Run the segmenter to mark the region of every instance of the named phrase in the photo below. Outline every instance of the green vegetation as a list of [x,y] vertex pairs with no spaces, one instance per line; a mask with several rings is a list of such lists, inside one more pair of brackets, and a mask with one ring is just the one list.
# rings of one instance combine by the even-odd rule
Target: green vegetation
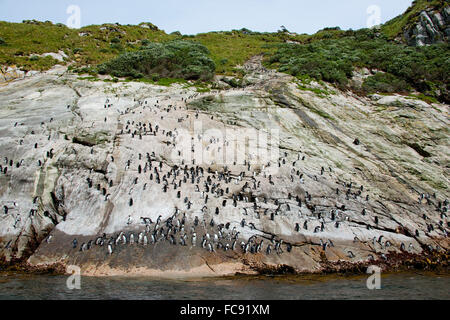
[[[30,61],[30,55],[35,54],[63,51],[69,56],[69,60],[75,61],[74,71],[80,71],[84,67],[93,67],[116,57],[120,50],[137,50],[136,46],[143,40],[158,42],[172,40],[175,36],[168,35],[149,24],[152,28],[144,28],[140,26],[124,26],[113,24],[106,24],[99,26],[88,26],[75,30],[60,24],[55,25],[50,22],[41,22],[32,20],[21,23],[0,22],[0,35],[6,43],[0,46],[0,65],[15,65],[26,71],[33,70],[47,70],[60,61],[54,60],[51,64],[40,61]],[[120,43],[116,42],[118,38]]]
[[400,79],[389,73],[383,73],[379,72],[374,75],[367,78],[364,82],[362,87],[364,91],[369,92],[397,93],[408,92],[410,89],[410,87],[406,81]]
[[[331,93],[326,90],[312,87],[306,85],[310,85],[313,79],[306,75],[301,75],[296,77],[299,79],[298,88],[301,90],[306,91],[310,91],[314,93],[318,96],[323,98],[330,95],[330,94]],[[325,84],[320,81],[321,86]]]
[[415,0],[412,5],[408,8],[406,12],[400,15],[389,21],[382,26],[381,31],[391,39],[392,39],[402,34],[404,28],[418,21],[419,13],[427,8],[442,7],[446,4],[447,0]]
[[[113,75],[112,82],[122,81],[116,77],[126,77],[133,80],[163,85],[190,80],[209,81],[215,73],[229,76],[224,81],[233,87],[245,86],[243,79],[244,72],[236,67],[243,64],[256,54],[265,56],[265,65],[296,76],[301,82],[298,88],[311,91],[320,96],[329,95],[325,90],[312,88],[307,85],[311,79],[332,83],[343,89],[352,89],[361,93],[409,93],[415,90],[419,92],[417,97],[425,101],[450,101],[448,75],[450,71],[450,52],[448,43],[419,48],[406,46],[391,40],[402,34],[403,29],[417,21],[419,12],[424,9],[442,6],[448,1],[442,0],[416,0],[406,12],[383,25],[380,30],[341,30],[337,27],[323,29],[312,35],[290,33],[282,26],[278,32],[270,33],[255,32],[248,29],[203,33],[195,35],[183,35],[179,32],[167,34],[149,22],[135,26],[115,24],[105,24],[98,26],[88,26],[75,30],[60,24],[32,20],[21,23],[0,22],[0,66],[16,66],[25,71],[34,70],[47,70],[56,64],[65,64],[70,61],[69,71],[92,76],[89,80],[94,81],[99,72]],[[350,87],[349,81],[355,69],[364,67],[373,71],[373,75],[365,80],[361,89]],[[40,57],[43,53],[56,52],[63,50],[68,57],[67,61],[60,62],[50,57]],[[201,86],[196,89],[200,92],[208,91],[209,87]]]
[[268,58],[266,64],[270,67],[278,68],[279,71],[289,73],[300,78],[305,76],[333,83],[342,88],[347,87],[355,67],[365,67],[372,70],[377,70],[385,72],[376,74],[365,81],[363,88],[366,93],[378,91],[383,92],[409,92],[411,87],[426,95],[438,98],[442,101],[449,101],[448,92],[449,81],[447,76],[450,72],[450,52],[448,44],[439,44],[423,47],[411,47],[390,42],[382,35],[368,29],[363,29],[356,31],[346,31],[345,35],[332,39],[318,40],[305,45],[287,44],[278,45],[278,49],[276,53]]
[[228,32],[214,32],[199,34],[195,36],[184,36],[183,39],[189,39],[199,42],[208,48],[211,53],[211,57],[214,61],[216,65],[218,74],[223,74],[232,75],[236,73],[235,67],[244,63],[257,54],[271,53],[275,52],[273,46],[266,46],[272,44],[284,42],[285,35],[278,33],[263,33],[253,32],[247,29],[241,29]]
[[110,74],[116,77],[149,78],[156,80],[160,77],[171,78],[176,78],[190,80],[209,80],[213,77],[215,70],[214,62],[208,56],[209,52],[207,48],[196,42],[176,40],[171,42],[161,43],[152,43],[144,47],[139,50],[125,53],[110,61],[98,66],[99,74]]

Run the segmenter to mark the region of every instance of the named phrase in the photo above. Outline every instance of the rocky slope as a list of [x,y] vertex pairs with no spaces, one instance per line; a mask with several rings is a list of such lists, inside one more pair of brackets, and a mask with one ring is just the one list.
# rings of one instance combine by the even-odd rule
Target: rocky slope
[[448,42],[450,35],[450,6],[446,6],[441,8],[432,8],[421,11],[415,22],[411,25],[405,28],[404,33],[404,37],[408,45],[419,46],[427,45],[442,42]]
[[[358,264],[433,251],[448,252],[448,147],[449,107],[400,96],[374,96],[369,99],[318,84],[306,88],[289,76],[266,70],[260,65],[260,56],[244,64],[246,88],[232,89],[217,77],[217,90],[199,94],[195,87],[177,84],[165,87],[133,82],[82,81],[62,67],[10,83],[0,88],[0,153],[1,159],[0,190],[0,256],[6,261],[24,260],[33,266],[49,264],[78,265],[87,275],[137,274],[161,276],[202,276],[247,273],[282,265],[298,272],[324,271],[330,263]],[[253,132],[274,134],[268,144],[255,145]],[[233,143],[242,146],[233,158]],[[266,149],[277,152],[264,157]]]

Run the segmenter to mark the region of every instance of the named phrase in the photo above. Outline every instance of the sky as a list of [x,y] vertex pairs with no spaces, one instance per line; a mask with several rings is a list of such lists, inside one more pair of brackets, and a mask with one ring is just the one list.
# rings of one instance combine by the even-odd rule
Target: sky
[[[135,25],[144,22],[151,22],[168,33],[179,31],[183,34],[193,34],[212,31],[222,31],[245,28],[255,31],[264,32],[276,32],[283,25],[291,32],[312,34],[325,27],[334,27],[338,26],[342,29],[357,29],[367,27],[368,21],[374,21],[378,16],[381,24],[404,12],[411,4],[413,0],[220,0],[77,0],[0,0],[0,21],[20,22],[33,19],[68,24],[68,20],[71,15],[67,13],[68,6],[75,5],[80,8],[80,18],[81,26],[96,24],[110,23],[131,24]],[[368,8],[372,9],[368,14]]]

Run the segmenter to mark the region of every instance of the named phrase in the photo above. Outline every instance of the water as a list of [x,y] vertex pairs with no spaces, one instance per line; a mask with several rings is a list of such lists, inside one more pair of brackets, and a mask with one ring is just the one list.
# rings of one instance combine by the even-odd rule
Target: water
[[366,286],[367,276],[344,277],[340,276],[307,276],[285,277],[246,277],[190,281],[168,280],[159,280],[138,277],[134,278],[117,277],[99,278],[81,277],[81,290],[69,290],[66,285],[67,276],[0,274],[0,300],[23,299],[43,299],[50,300],[93,299],[102,300],[106,299],[169,300],[248,300],[351,299],[450,299],[449,287],[450,283],[450,276],[446,274],[408,273],[381,275],[381,290],[368,290]]

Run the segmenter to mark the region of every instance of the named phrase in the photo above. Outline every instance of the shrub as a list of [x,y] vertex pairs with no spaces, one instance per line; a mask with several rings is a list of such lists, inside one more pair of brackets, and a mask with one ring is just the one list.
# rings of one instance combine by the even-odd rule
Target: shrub
[[195,42],[177,40],[165,43],[151,43],[138,51],[125,53],[106,63],[99,65],[98,69],[100,74],[110,74],[117,77],[129,77],[140,78],[143,76],[153,78],[156,73],[160,78],[179,78],[189,80],[208,80],[213,77],[215,70],[214,62],[208,57],[209,52],[205,46]]
[[410,89],[410,87],[406,81],[398,78],[391,74],[387,73],[383,73],[379,72],[374,75],[367,78],[364,82],[362,87],[364,91],[368,93],[379,92],[387,93],[404,92],[408,92]]
[[317,80],[322,80],[336,84],[344,87],[352,76],[354,67],[365,67],[382,71],[387,74],[380,73],[366,80],[364,87],[366,91],[404,92],[412,88],[427,95],[434,95],[434,92],[440,92],[440,101],[448,102],[448,94],[450,66],[450,52],[449,44],[437,44],[424,47],[411,47],[387,41],[385,37],[370,29],[364,29],[356,31],[347,31],[333,39],[324,39],[301,45],[295,44],[286,44],[278,45],[277,51],[269,57],[265,64],[273,67],[277,67],[280,72],[286,72],[298,77],[306,75]]
[[123,51],[123,48],[121,44],[119,43],[111,43],[110,47],[111,47],[112,50]]

